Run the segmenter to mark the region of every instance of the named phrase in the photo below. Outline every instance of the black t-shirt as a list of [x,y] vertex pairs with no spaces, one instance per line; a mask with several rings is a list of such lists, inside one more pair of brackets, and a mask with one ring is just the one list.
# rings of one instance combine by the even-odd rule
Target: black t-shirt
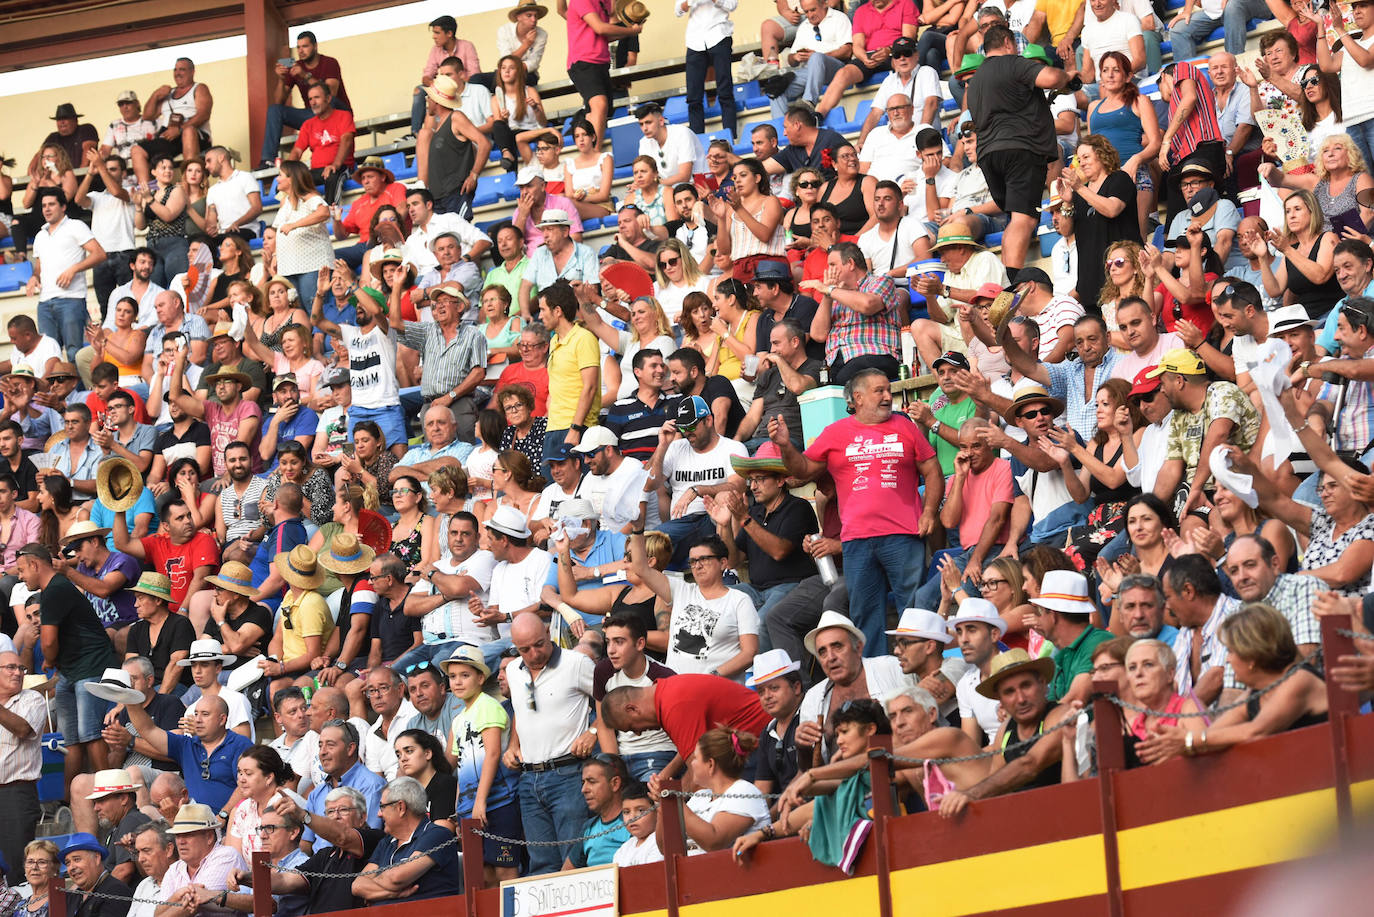
[[184,435],[177,435],[174,427],[170,427],[158,435],[154,448],[155,453],[161,453],[172,446],[183,443],[191,443],[198,446],[211,446],[211,436],[209,426],[200,420],[193,420],[190,426]]
[[[760,372],[756,381],[754,398],[763,398],[764,413],[754,435],[766,435],[769,423],[773,417],[781,416],[787,423],[792,439],[800,450],[804,446],[801,412],[798,396],[788,389],[779,370],[771,365]],[[818,386],[823,363],[819,360],[808,357],[798,369],[799,373],[815,380]]]
[[[782,165],[787,173],[793,173],[804,167],[817,169],[828,179],[834,177],[836,173],[833,166],[834,150],[849,143],[840,133],[822,126],[818,131],[817,139],[810,153],[800,144],[790,145],[781,149],[770,158]],[[824,164],[827,157],[832,164],[828,167]],[[824,156],[827,150],[830,157]]]
[[429,802],[429,816],[432,822],[443,819],[454,819],[458,789],[457,779],[454,775],[436,772],[425,788]]
[[748,556],[751,583],[760,590],[788,582],[798,582],[817,573],[817,568],[811,556],[800,547],[804,535],[817,533],[819,528],[815,513],[808,502],[789,493],[784,495],[781,503],[773,513],[766,515],[763,506],[756,502],[748,508],[748,514],[767,531],[794,543],[795,548],[783,561],[777,561],[759,547],[750,536],[752,525],[742,528],[736,540],[738,547]]
[[18,485],[19,489],[17,500],[21,502],[37,494],[38,484],[36,474],[36,468],[26,455],[21,455],[18,469],[7,467],[7,463],[0,462],[0,471],[13,475]]
[[[329,847],[310,856],[300,867],[303,871],[341,876],[359,872],[368,864],[376,848],[385,836],[384,831],[366,826],[357,829],[363,841],[362,857],[355,857],[334,846]],[[310,889],[307,913],[318,913],[348,910],[365,906],[366,902],[353,896],[351,879],[325,878],[313,876],[308,878]]]
[[99,145],[100,137],[95,126],[88,123],[79,123],[75,131],[70,135],[64,137],[57,131],[52,132],[43,140],[43,145],[54,144],[62,148],[67,154],[74,168],[78,168],[84,164],[85,160],[83,149],[83,143],[89,142]]
[[99,897],[83,895],[79,892],[66,892],[66,913],[72,917],[125,917],[129,909],[130,902],[119,898],[127,899],[133,897],[133,891],[129,886],[107,874],[94,888],[94,891],[108,897]]
[[[194,628],[189,619],[179,614],[171,614],[162,627],[155,646],[150,642],[150,623],[146,620],[140,619],[130,626],[127,641],[127,652],[148,658],[152,663],[157,684],[161,686],[171,656],[174,652],[188,651],[195,636]],[[188,687],[193,683],[190,666],[184,666],[177,681]]]
[[71,682],[100,677],[104,669],[117,666],[116,652],[89,600],[68,578],[61,574],[55,574],[40,594],[41,625],[52,625],[58,628],[58,656],[54,662],[59,673]]
[[122,819],[99,838],[108,851],[104,864],[108,870],[124,863],[135,862],[134,854],[131,848],[118,844],[118,840],[131,833],[136,828],[152,820],[139,809],[134,807]]
[[212,618],[206,622],[205,634],[223,643],[223,637],[225,630],[236,632],[249,624],[255,624],[262,630],[262,634],[253,645],[253,653],[237,654],[238,658],[232,668],[236,668],[252,659],[254,655],[267,655],[273,631],[273,615],[265,606],[250,602],[248,606],[240,615],[233,617],[227,616],[223,627]]
[[386,598],[379,596],[370,624],[370,639],[379,639],[381,643],[381,657],[384,662],[389,662],[398,658],[413,645],[415,634],[420,630],[420,618],[407,616],[403,614],[404,599],[394,611]]
[[[794,321],[801,327],[808,358],[819,360],[824,360],[824,343],[813,341],[809,336],[810,328],[819,304],[810,297],[795,293],[783,317]],[[763,308],[756,324],[756,334],[755,351],[761,353],[771,352],[771,331],[776,323],[775,314],[771,308]]]
[[989,56],[969,81],[966,94],[966,103],[978,132],[978,153],[980,158],[990,153],[1019,151],[1042,155],[1048,163],[1060,154],[1053,119],[1045,92],[1034,84],[1045,63],[1011,54]]
[[755,776],[755,780],[767,780],[772,781],[773,792],[781,792],[798,773],[798,768],[795,738],[799,717],[794,713],[780,740],[772,734],[773,724],[760,735]]
[[[179,728],[181,718],[185,715],[186,706],[175,696],[156,692],[145,708],[156,726],[168,732],[174,731]],[[128,710],[122,710],[117,718],[119,722],[127,727],[129,723]]]

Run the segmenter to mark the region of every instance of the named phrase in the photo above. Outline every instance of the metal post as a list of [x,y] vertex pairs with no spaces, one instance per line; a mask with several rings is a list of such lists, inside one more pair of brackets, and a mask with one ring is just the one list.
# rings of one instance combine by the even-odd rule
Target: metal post
[[873,839],[876,861],[879,910],[880,917],[893,917],[893,907],[890,883],[890,864],[887,820],[897,814],[891,755],[893,744],[891,734],[872,737],[868,762],[873,802]]
[[257,851],[252,854],[251,861],[253,911],[254,917],[272,917],[275,910],[275,903],[272,896],[270,855],[265,851]]
[[477,914],[477,892],[485,887],[485,877],[482,838],[475,833],[483,824],[474,818],[463,818],[460,822],[460,830],[464,891],[467,901],[467,912],[471,915]]
[[1323,669],[1327,688],[1332,755],[1332,767],[1339,829],[1343,838],[1349,841],[1353,826],[1353,811],[1350,790],[1350,772],[1348,754],[1348,726],[1350,719],[1358,713],[1358,695],[1344,689],[1332,682],[1330,673],[1341,657],[1355,654],[1354,641],[1338,632],[1341,628],[1350,626],[1349,618],[1334,616],[1325,616],[1320,619],[1321,628]]
[[1094,680],[1093,718],[1097,745],[1099,800],[1103,842],[1109,917],[1121,917],[1124,913],[1124,898],[1121,886],[1115,803],[1115,772],[1125,769],[1125,762],[1121,710],[1110,700],[1118,693],[1115,680]]
[[[665,887],[666,911],[669,917],[679,917],[679,889],[677,871],[677,859],[686,856],[686,841],[681,797],[674,795],[660,795],[658,816],[662,828],[661,835],[663,842],[663,865],[665,873]],[[680,791],[682,787],[681,780],[667,780],[662,783],[661,790],[666,793]]]

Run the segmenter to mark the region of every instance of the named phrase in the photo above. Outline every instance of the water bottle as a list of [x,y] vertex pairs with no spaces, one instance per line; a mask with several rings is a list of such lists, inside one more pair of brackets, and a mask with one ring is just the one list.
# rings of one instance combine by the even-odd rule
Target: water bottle
[[833,555],[825,555],[816,559],[817,568],[824,584],[828,587],[832,587],[839,581],[838,572]]
[[830,376],[828,366],[823,363],[819,371],[818,382],[818,387],[825,387],[830,385]]

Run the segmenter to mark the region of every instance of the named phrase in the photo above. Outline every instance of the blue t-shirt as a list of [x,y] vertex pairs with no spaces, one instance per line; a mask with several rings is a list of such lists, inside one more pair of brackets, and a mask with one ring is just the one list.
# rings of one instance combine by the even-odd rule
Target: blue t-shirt
[[463,894],[462,869],[454,834],[426,819],[418,827],[407,843],[401,844],[389,834],[377,845],[370,862],[383,867],[404,861],[418,852],[432,858],[433,865],[419,877],[415,894],[404,900],[416,900]]
[[[250,565],[253,587],[260,587],[270,574],[274,558],[278,553],[289,552],[297,545],[308,544],[309,538],[302,520],[297,517],[279,523],[273,528],[259,545]],[[264,598],[261,603],[275,612],[282,600],[282,594]]]
[[[1315,344],[1333,356],[1340,356],[1340,350],[1335,335],[1341,308],[1346,303],[1346,298],[1342,298],[1331,310],[1326,317],[1323,327]],[[1369,285],[1361,294],[1366,297],[1374,296],[1374,280]]]
[[[585,823],[581,834],[588,839],[573,847],[568,857],[574,868],[603,865],[613,862],[616,851],[632,837],[619,814],[608,822],[603,822],[599,815],[593,815]],[[617,828],[609,833],[602,833],[613,827]],[[600,837],[589,837],[597,833]]]
[[[586,554],[582,555],[572,552],[573,559],[577,564],[590,568],[611,564],[625,559],[626,536],[620,533],[603,530],[599,530],[594,544]],[[550,566],[545,583],[557,591],[558,585],[558,569],[556,563]],[[585,581],[579,584],[579,589],[592,589],[608,585],[608,581],[604,578]],[[585,623],[599,625],[602,616],[582,613]],[[624,578],[618,578],[615,582],[624,583]]]
[[[291,419],[283,423],[279,428],[277,441],[279,446],[291,440],[301,436],[315,436],[319,423],[318,415],[311,409],[302,405]],[[277,468],[278,460],[275,454],[265,472],[269,473]]]
[[237,764],[242,753],[254,745],[253,740],[230,730],[217,748],[207,758],[204,743],[197,737],[167,732],[168,757],[177,762],[192,801],[210,806],[215,812],[222,809],[236,788],[237,780]]
[[[331,785],[328,779],[315,786],[308,796],[307,807],[314,817],[325,817],[325,803],[329,793],[340,786],[353,788],[362,794],[367,802],[367,822],[370,827],[381,828],[379,809],[381,791],[385,788],[386,782],[382,777],[367,769],[359,760],[339,781],[337,785]],[[313,844],[316,852],[331,846],[331,842],[319,837],[307,826],[303,831],[302,839]]]
[[[132,535],[135,529],[137,516],[147,513],[151,518],[147,535],[155,534],[158,529],[159,523],[156,502],[151,490],[145,487],[134,506],[124,512],[125,519],[128,530]],[[88,504],[90,511],[90,520],[99,528],[112,528],[114,513],[97,497]],[[116,550],[112,532],[106,536],[106,547],[112,551]]]

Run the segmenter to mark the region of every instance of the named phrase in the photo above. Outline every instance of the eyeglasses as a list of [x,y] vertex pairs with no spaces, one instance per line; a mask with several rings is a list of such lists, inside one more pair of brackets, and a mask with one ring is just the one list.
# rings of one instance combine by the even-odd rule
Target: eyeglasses
[[1299,85],[1304,89],[1319,86],[1321,82],[1320,78],[1315,76],[1299,81]]
[[1327,480],[1318,485],[1316,489],[1319,494],[1336,493],[1339,487],[1339,482],[1332,480]]
[[688,557],[688,565],[695,567],[713,561],[724,559],[717,555],[702,555],[704,556]]
[[266,824],[258,826],[257,833],[261,836],[267,837],[273,832],[284,828],[284,825],[273,825]]
[[15,674],[27,673],[28,669],[24,666],[19,664],[5,664],[0,666],[0,670],[8,673]]
[[414,495],[420,492],[413,489],[407,488],[393,488],[392,491],[393,495],[399,494],[408,495]]
[[1129,260],[1123,257],[1106,260],[1105,265],[1108,269],[1114,269],[1129,265]]
[[522,350],[535,349],[547,345],[544,343],[531,343],[521,342],[517,344],[517,348]]
[[1093,667],[1091,671],[1093,675],[1099,675],[1104,674],[1115,668],[1120,668],[1124,667],[1122,663],[1114,661],[1102,663]]
[[1018,419],[1035,419],[1043,416],[1052,419],[1056,414],[1047,408],[1032,408],[1018,414]]
[[889,107],[883,110],[889,115],[912,109],[912,105],[908,103]]
[[324,813],[327,817],[336,818],[348,812],[355,812],[358,810],[353,806],[336,806],[331,808],[327,808]]
[[43,867],[55,869],[57,864],[49,858],[45,857],[41,858],[33,858],[25,859],[24,864],[24,868],[36,868]]
[[681,261],[680,257],[671,257],[659,261],[659,266],[665,268],[677,266]]
[[402,800],[391,800],[393,801],[383,802],[379,803],[378,807],[379,811],[388,807],[401,804]]
[[822,187],[824,183],[819,180],[806,180],[798,182],[798,189],[818,189]]
[[985,579],[982,581],[981,588],[985,590],[992,588],[996,588],[1007,585],[1009,581],[1005,579]]

